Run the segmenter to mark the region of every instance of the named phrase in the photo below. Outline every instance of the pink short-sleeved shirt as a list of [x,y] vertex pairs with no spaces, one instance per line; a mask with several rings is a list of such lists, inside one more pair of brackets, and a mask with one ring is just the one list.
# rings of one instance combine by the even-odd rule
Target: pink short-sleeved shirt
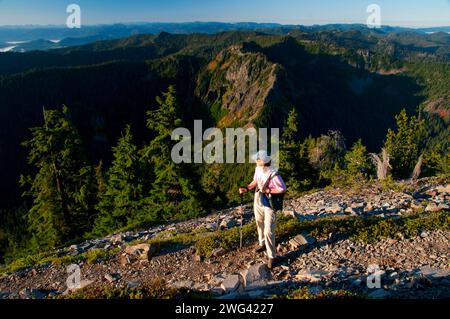
[[286,192],[286,186],[283,180],[280,175],[275,175],[277,171],[272,168],[268,167],[256,167],[254,177],[254,181],[256,181],[260,191],[264,186],[267,180],[271,176],[273,176],[268,184],[266,188],[271,190],[272,192],[281,193]]

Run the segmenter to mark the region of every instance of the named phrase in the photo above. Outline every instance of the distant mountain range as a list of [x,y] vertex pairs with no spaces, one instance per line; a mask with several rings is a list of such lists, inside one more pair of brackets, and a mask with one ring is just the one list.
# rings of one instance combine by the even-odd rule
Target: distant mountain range
[[[335,30],[370,30],[365,24],[336,24],[307,26],[297,25],[285,25],[273,23],[256,23],[252,22],[234,23],[208,22],[191,22],[187,23],[144,23],[97,25],[85,26],[79,29],[70,29],[64,26],[0,26],[0,52],[12,51],[19,52],[54,49],[86,44],[101,40],[111,40],[141,34],[158,34],[162,32],[177,34],[206,33],[211,34],[229,31],[256,31],[275,34],[287,34],[293,31],[310,33],[315,32]],[[411,32],[422,34],[426,34],[442,32],[450,34],[450,26],[427,28],[410,28],[387,26],[374,30],[379,33],[394,33]]]

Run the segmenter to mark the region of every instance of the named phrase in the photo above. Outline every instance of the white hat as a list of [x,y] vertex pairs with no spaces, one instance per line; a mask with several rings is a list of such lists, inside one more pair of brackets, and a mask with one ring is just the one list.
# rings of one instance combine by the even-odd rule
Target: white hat
[[266,150],[260,150],[260,151],[253,155],[252,158],[253,161],[262,160],[267,164],[268,163],[272,160],[271,156],[269,156]]

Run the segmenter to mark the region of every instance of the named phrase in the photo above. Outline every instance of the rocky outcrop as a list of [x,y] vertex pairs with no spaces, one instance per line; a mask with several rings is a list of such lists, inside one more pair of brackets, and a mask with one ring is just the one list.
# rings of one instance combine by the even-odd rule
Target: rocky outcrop
[[242,127],[253,123],[262,113],[271,99],[271,93],[274,89],[279,78],[282,74],[280,65],[270,62],[264,54],[256,52],[251,52],[243,50],[243,45],[237,45],[229,48],[223,51],[212,61],[208,65],[204,71],[200,73],[197,93],[206,104],[211,106],[213,115],[215,116],[219,127],[230,127],[234,123],[239,123]]

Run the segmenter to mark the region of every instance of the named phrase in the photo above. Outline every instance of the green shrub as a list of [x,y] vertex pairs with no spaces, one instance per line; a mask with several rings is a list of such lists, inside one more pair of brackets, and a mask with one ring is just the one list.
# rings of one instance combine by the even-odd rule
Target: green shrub
[[212,251],[220,246],[218,238],[219,237],[215,234],[211,234],[210,236],[206,236],[199,239],[195,242],[195,246],[196,252],[197,254],[202,256],[209,257],[211,256]]
[[345,290],[329,290],[331,289],[324,290],[316,294],[313,294],[310,292],[308,287],[304,287],[290,291],[287,295],[282,296],[278,296],[275,298],[282,299],[297,299],[295,300],[302,299],[347,299],[364,298],[364,296]]

